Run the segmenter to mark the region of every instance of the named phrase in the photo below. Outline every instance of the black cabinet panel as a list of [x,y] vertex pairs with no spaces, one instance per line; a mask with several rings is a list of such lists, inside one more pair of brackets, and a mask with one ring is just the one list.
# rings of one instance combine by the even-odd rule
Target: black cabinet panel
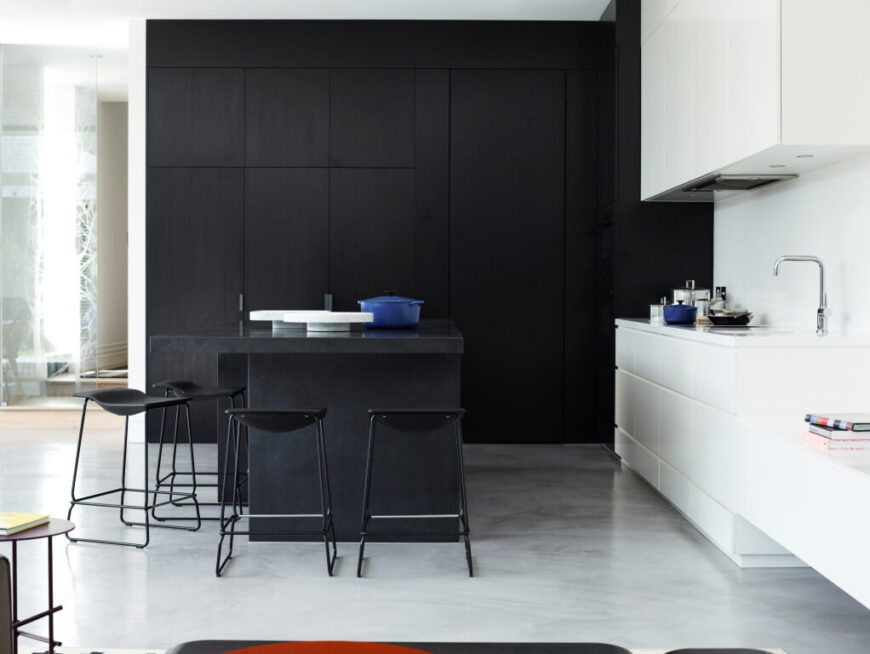
[[413,67],[417,23],[404,21],[264,20],[148,20],[147,48],[148,66],[236,66],[271,67]]
[[[463,365],[463,404],[468,407],[466,437],[473,442],[563,442],[564,262],[565,80],[563,71],[452,71],[451,80],[451,315],[466,338]],[[517,330],[531,330],[535,338],[518,342]]]
[[246,171],[245,204],[245,291],[247,308],[251,310],[266,309],[320,309],[323,305],[323,294],[328,291],[329,214],[329,171],[325,169],[281,168],[251,168]]
[[148,73],[148,164],[154,166],[239,166],[244,164],[244,74],[241,69],[205,69],[175,68],[157,69],[151,68]]
[[[148,170],[147,197],[146,331],[148,335],[234,324],[239,320],[238,299],[242,289],[243,225],[243,178],[241,169],[219,168],[152,168]],[[164,378],[185,378],[207,385],[216,383],[216,355],[160,355],[148,354],[146,377],[148,386]],[[213,403],[195,403],[191,409],[194,438],[199,442],[215,442],[217,434],[216,412]],[[159,415],[149,418],[148,439],[155,440],[159,426]]]
[[565,442],[599,442],[598,437],[588,420],[596,411],[596,377],[589,373],[598,365],[594,345],[598,328],[596,283],[598,240],[598,177],[599,169],[598,146],[598,74],[594,71],[567,71],[566,76],[566,136],[565,177],[566,181],[565,234],[565,287],[564,292],[565,314]]
[[449,259],[449,70],[426,70],[416,72],[415,89],[416,104],[415,141],[416,154],[415,185],[416,213],[414,227],[414,296],[425,301],[421,314],[425,317],[448,317]]
[[331,169],[330,196],[331,247],[330,252],[330,291],[334,294],[335,310],[359,310],[358,300],[392,291],[402,295],[410,295],[413,290],[413,266],[414,172],[410,170],[363,169]]
[[605,68],[611,65],[612,51],[603,46],[605,35],[613,29],[607,23],[558,21],[390,21],[152,20],[148,22],[147,53],[148,66],[355,67],[477,68]]
[[389,69],[338,69],[331,71],[330,146],[330,160],[332,167],[410,167],[414,164],[413,70]]
[[324,69],[281,69],[250,69],[246,71],[245,88],[245,162],[247,166],[327,166],[329,159],[329,71]]
[[488,69],[551,69],[608,67],[612,52],[604,48],[607,28],[600,22],[574,22],[462,21],[432,21],[417,24],[418,35],[416,53],[417,68]]
[[238,295],[242,292],[243,230],[243,169],[199,168],[152,168],[148,170],[147,269],[147,286],[149,293],[147,320],[149,334],[162,330],[185,329],[233,324],[238,318]]

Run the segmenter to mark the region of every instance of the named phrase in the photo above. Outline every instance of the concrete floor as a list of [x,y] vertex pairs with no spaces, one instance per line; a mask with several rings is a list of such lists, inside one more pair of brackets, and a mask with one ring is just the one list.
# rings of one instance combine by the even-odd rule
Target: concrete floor
[[[367,547],[367,578],[355,578],[355,543],[340,543],[336,578],[326,577],[322,546],[304,543],[242,543],[224,578],[214,577],[217,523],[209,522],[197,533],[155,530],[147,550],[67,543],[61,538],[55,548],[56,594],[65,607],[56,620],[58,633],[65,645],[93,648],[163,648],[185,640],[212,638],[345,639],[396,641],[602,641],[629,647],[732,646],[781,647],[791,654],[870,652],[870,612],[811,569],[739,569],[633,473],[598,447],[520,446],[466,446],[466,459],[476,578],[468,579],[461,544],[372,544]],[[64,517],[68,504],[75,429],[0,429],[0,509],[40,510]],[[121,443],[117,431],[90,430],[91,447],[83,460],[87,489],[117,482]],[[22,612],[34,612],[44,607],[44,545],[21,545],[21,579],[40,580],[21,584]],[[120,527],[115,510],[77,509],[78,533],[141,537],[141,531]],[[214,449],[203,445],[198,451],[200,465],[213,466]]]

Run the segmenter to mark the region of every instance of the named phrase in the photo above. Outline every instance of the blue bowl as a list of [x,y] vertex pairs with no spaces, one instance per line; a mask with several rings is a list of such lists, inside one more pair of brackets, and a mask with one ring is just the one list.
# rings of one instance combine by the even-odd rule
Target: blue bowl
[[697,307],[691,305],[677,304],[664,306],[664,318],[666,323],[671,324],[694,324],[697,318]]

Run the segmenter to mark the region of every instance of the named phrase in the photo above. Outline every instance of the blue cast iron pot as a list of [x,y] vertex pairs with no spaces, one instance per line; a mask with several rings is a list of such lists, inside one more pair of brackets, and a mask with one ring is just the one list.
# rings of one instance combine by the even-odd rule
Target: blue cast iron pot
[[412,328],[417,326],[419,322],[421,306],[424,301],[394,295],[389,292],[382,296],[370,298],[358,301],[362,312],[372,312],[374,321],[365,324],[366,327],[377,328]]
[[690,305],[678,304],[664,305],[664,318],[666,323],[671,324],[694,324],[697,317],[697,307]]

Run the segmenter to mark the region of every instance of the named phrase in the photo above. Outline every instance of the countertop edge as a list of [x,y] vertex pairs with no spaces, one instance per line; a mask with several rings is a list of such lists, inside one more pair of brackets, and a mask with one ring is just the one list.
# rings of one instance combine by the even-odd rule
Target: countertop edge
[[670,325],[663,323],[651,323],[648,319],[632,318],[616,318],[615,326],[668,337],[677,338],[719,346],[741,348],[870,348],[870,335],[850,335],[836,334],[820,337],[812,333],[797,332],[775,328],[758,327],[758,333],[727,334],[720,331],[712,331],[710,327]]

